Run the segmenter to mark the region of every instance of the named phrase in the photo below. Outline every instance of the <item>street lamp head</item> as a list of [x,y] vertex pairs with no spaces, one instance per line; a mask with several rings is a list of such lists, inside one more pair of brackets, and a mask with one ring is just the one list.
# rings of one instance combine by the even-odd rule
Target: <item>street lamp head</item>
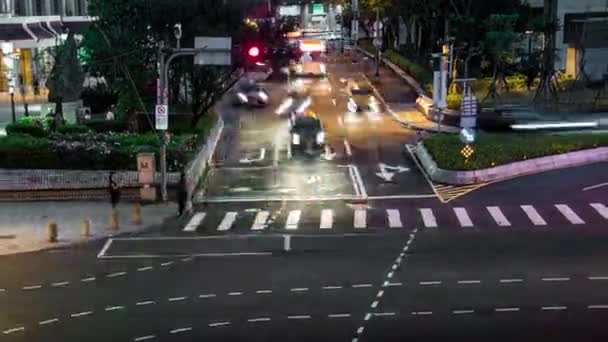
[[175,38],[179,40],[182,36],[182,24],[180,23],[176,23],[174,26],[174,34]]

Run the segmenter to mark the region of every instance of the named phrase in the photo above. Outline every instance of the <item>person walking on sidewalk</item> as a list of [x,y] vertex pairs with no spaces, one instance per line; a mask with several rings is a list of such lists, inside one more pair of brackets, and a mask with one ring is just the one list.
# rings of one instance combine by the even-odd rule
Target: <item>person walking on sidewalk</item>
[[115,172],[111,172],[109,176],[109,186],[110,200],[113,210],[117,206],[120,200],[120,188],[118,184],[114,181],[113,177],[115,174]]
[[185,172],[181,171],[177,190],[178,208],[178,216],[182,216],[185,210],[185,209],[187,198],[188,193],[186,183]]

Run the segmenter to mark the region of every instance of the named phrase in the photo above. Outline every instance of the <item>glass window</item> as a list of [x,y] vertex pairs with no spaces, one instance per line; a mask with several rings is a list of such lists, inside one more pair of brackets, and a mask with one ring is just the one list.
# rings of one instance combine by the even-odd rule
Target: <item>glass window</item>
[[62,15],[63,13],[62,14],[61,0],[52,0],[52,13],[56,15]]
[[34,15],[36,15],[40,16],[45,14],[44,5],[44,0],[35,0],[35,4]]

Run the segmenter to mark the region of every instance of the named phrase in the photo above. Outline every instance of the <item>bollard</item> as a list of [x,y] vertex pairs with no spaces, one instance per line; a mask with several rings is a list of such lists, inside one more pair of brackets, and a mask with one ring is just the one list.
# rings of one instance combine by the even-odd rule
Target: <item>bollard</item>
[[136,225],[138,225],[142,224],[141,209],[141,204],[139,203],[135,203],[133,208],[132,219],[132,223]]
[[119,229],[118,214],[116,207],[111,209],[110,218],[110,229],[114,230],[118,230]]
[[87,218],[88,219],[84,219],[81,224],[81,235],[83,238],[87,238],[91,236],[91,220]]
[[55,221],[51,221],[48,225],[48,241],[52,243],[56,243],[58,238],[58,227],[56,222]]

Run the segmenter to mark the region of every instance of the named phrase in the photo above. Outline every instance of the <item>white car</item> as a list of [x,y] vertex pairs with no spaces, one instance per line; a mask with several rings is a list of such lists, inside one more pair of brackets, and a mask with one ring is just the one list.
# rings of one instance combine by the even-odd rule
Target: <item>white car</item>
[[234,91],[233,100],[235,105],[249,106],[254,107],[264,107],[268,105],[270,100],[269,93],[263,88],[259,86],[255,86],[254,88],[248,89],[242,89]]

